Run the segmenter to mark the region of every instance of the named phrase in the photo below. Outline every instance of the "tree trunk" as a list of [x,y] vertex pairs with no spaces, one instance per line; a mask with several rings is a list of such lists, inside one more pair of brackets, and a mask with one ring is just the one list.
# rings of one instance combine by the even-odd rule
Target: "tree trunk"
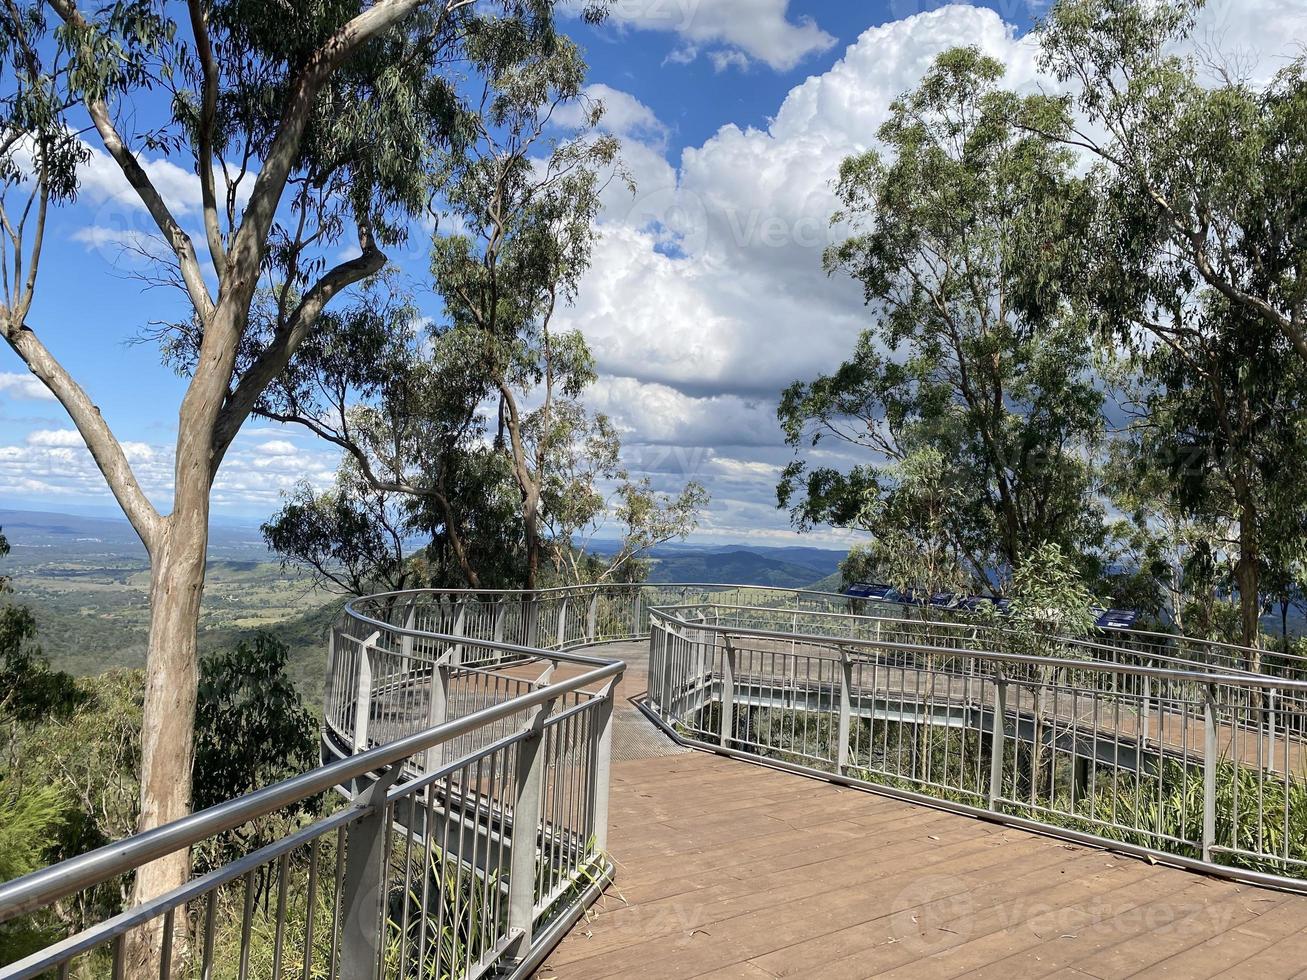
[[[141,749],[141,809],[138,829],[143,832],[183,817],[190,812],[195,711],[198,679],[197,632],[205,574],[207,543],[208,496],[206,491],[183,510],[179,493],[178,508],[162,525],[158,544],[153,554],[150,590],[151,621],[148,641]],[[135,877],[132,901],[136,905],[182,884],[189,878],[190,851],[182,850],[141,867]],[[157,919],[129,937],[128,959],[134,976],[145,976],[151,962],[156,976],[162,919]],[[182,952],[175,933],[174,949]]]
[[538,522],[539,495],[533,486],[523,494],[523,521],[526,555],[526,566],[523,589],[533,591],[536,587],[541,546]]
[[1240,597],[1242,644],[1254,652],[1248,653],[1248,669],[1255,671],[1260,670],[1260,654],[1256,649],[1258,645],[1260,612],[1259,591],[1259,558],[1256,528],[1256,514],[1251,504],[1245,503],[1240,505],[1239,557],[1234,570]]

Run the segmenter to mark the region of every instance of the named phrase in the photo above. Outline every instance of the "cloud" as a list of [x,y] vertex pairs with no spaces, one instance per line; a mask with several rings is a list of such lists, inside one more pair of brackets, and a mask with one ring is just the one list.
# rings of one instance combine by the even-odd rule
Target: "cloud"
[[[628,140],[623,150],[640,185],[636,197],[609,191],[592,262],[575,305],[561,319],[583,331],[596,355],[601,377],[591,400],[619,422],[627,455],[670,488],[693,475],[704,480],[715,495],[707,527],[720,534],[787,534],[785,516],[774,508],[777,469],[788,456],[775,421],[776,400],[786,384],[835,369],[871,320],[858,284],[843,276],[824,276],[821,251],[841,237],[828,221],[838,206],[831,185],[842,159],[872,147],[894,99],[917,83],[940,51],[971,43],[1006,64],[1008,85],[1026,91],[1053,85],[1038,73],[1036,45],[991,9],[949,4],[866,30],[830,69],[793,87],[764,128],[728,125],[672,162],[652,144]],[[1203,9],[1194,43],[1261,57],[1263,77],[1295,52],[1293,39],[1307,37],[1307,9],[1297,0],[1251,0],[1210,4]],[[663,25],[685,41],[672,60],[696,57],[707,40],[706,4],[684,9],[685,22]],[[784,15],[784,3],[758,6],[760,21]],[[834,465],[847,465],[853,456],[829,449],[822,455]],[[646,27],[653,17],[627,10],[625,20]],[[745,22],[736,3],[720,4]],[[894,11],[925,6],[902,0]],[[738,39],[730,43],[757,56]]]
[[[79,193],[88,197],[93,203],[116,205],[133,209],[143,207],[137,194],[123,175],[120,167],[106,152],[88,143],[84,143],[89,153],[89,159],[79,167]],[[199,212],[202,203],[198,176],[189,169],[184,169],[166,159],[151,159],[143,155],[137,155],[139,163],[175,217]]]
[[778,392],[790,382],[834,367],[868,321],[859,287],[845,277],[827,278],[821,268],[822,250],[840,236],[828,221],[838,205],[830,185],[843,158],[871,147],[893,99],[914,84],[939,52],[959,43],[975,43],[1009,64],[1012,84],[1027,84],[1035,77],[1034,50],[992,11],[956,5],[866,31],[827,73],[807,80],[789,92],[767,129],[725,126],[701,146],[686,148],[677,166],[644,158],[645,151],[629,144],[625,151],[638,161],[636,199],[614,195],[604,212],[600,238],[576,306],[565,313],[566,320],[586,333],[604,373],[673,388],[693,397],[710,393],[771,401],[759,411],[771,415]]
[[789,0],[615,0],[610,9],[608,22],[622,27],[674,33],[682,43],[669,54],[668,61],[686,63],[704,52],[716,60],[725,59],[718,69],[758,61],[778,71],[788,71],[810,56],[830,49],[836,42],[835,38],[823,30],[809,17],[792,18],[789,13]]
[[26,445],[37,447],[83,447],[83,441],[81,436],[75,429],[59,429],[57,430],[36,430],[28,434],[26,438]]
[[776,508],[775,486],[788,455],[776,418],[776,402],[785,385],[833,369],[848,355],[869,317],[858,285],[845,277],[828,278],[821,269],[822,250],[840,238],[829,222],[837,204],[830,184],[843,158],[871,147],[893,99],[916,83],[939,52],[960,43],[976,43],[1009,66],[1009,83],[1030,86],[1036,77],[1035,50],[993,11],[953,5],[865,31],[830,70],[792,88],[764,129],[726,125],[701,145],[687,148],[675,165],[650,145],[628,139],[623,150],[640,186],[635,198],[613,193],[606,201],[598,242],[576,305],[563,313],[564,322],[583,331],[597,357],[601,378],[587,399],[615,419],[624,437],[624,455],[632,469],[648,475],[660,489],[673,490],[690,478],[703,480],[714,496],[705,528],[709,535],[784,539],[790,535],[787,516]]
[[[214,510],[266,516],[278,506],[282,493],[305,479],[320,490],[331,485],[339,458],[339,453],[310,437],[258,428],[237,437],[216,480],[212,495]],[[39,429],[29,432],[20,443],[0,444],[0,499],[18,496],[91,503],[113,502],[103,478],[76,430],[70,429]],[[169,510],[173,485],[173,447],[137,441],[125,441],[122,446],[145,492],[162,511]],[[265,438],[274,433],[280,438]]]
[[553,114],[553,120],[563,127],[577,127],[583,124],[589,105],[595,102],[602,103],[604,110],[600,128],[612,134],[637,140],[646,145],[660,145],[665,141],[668,131],[667,126],[659,120],[651,108],[629,93],[601,83],[585,86],[580,100],[562,105]]
[[14,399],[55,401],[54,395],[33,375],[21,373],[0,372],[0,393]]

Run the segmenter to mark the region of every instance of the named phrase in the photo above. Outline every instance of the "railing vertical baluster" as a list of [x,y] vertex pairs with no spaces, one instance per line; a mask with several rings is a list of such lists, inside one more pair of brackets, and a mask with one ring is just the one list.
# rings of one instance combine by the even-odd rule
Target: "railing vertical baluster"
[[1208,684],[1205,701],[1205,747],[1203,765],[1203,804],[1202,857],[1204,861],[1211,862],[1216,833],[1217,758],[1218,748],[1217,718],[1215,692],[1212,686]]
[[356,798],[356,805],[369,810],[366,816],[348,825],[345,838],[345,865],[341,888],[339,976],[353,980],[378,977],[379,955],[383,938],[383,911],[388,867],[389,831],[387,792],[402,770],[403,764],[394,764]]
[[1005,755],[1007,682],[1001,670],[997,670],[994,675],[995,700],[991,726],[991,760],[988,789],[986,797],[986,808],[992,810],[996,809],[996,803],[1002,796],[1002,786],[1004,759]]
[[544,743],[544,724],[556,701],[550,700],[538,707],[527,726],[528,734],[518,745],[517,770],[515,776],[510,862],[508,926],[511,943],[508,952],[510,959],[519,960],[524,957],[531,947],[533,933],[536,881],[536,864],[543,789],[547,756],[542,750]]
[[731,636],[724,636],[725,646],[723,658],[723,672],[719,729],[720,746],[728,747],[734,732],[734,708],[735,694],[736,652]]
[[840,659],[839,682],[839,705],[836,765],[836,772],[842,774],[848,766],[852,707],[851,702],[852,680],[852,658],[848,649],[841,647],[839,651]]

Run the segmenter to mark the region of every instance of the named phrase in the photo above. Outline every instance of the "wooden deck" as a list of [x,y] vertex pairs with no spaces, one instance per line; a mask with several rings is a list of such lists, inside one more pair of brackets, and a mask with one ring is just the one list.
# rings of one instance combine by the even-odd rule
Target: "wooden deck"
[[[1307,977],[1307,898],[1238,885],[714,755],[692,752],[614,762],[609,847],[618,866],[618,881],[548,959],[539,980],[584,980],[602,977],[686,978],[851,977],[1126,977]],[[629,697],[643,688],[642,650],[632,643],[617,650],[632,666],[623,688]],[[629,708],[618,712],[619,725],[649,724]]]

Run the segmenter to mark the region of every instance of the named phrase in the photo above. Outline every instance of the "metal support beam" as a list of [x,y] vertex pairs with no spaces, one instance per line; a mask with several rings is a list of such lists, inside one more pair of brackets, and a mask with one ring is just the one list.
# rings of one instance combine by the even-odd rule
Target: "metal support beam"
[[[465,603],[459,603],[456,616],[452,630],[453,635],[461,637],[465,636],[466,618],[466,607]],[[456,667],[461,665],[463,661],[465,648],[463,644],[457,644],[452,648],[450,661],[452,665]]]
[[497,644],[504,642],[504,622],[507,598],[502,597],[496,601],[493,620],[492,633],[492,641]]
[[400,651],[405,661],[404,667],[406,671],[410,669],[414,651],[414,630],[416,619],[416,596],[406,602],[404,615],[403,630],[401,634]]
[[719,735],[721,747],[729,747],[734,731],[734,713],[736,662],[736,652],[730,636],[725,635],[725,650],[723,656],[723,672],[720,709]]
[[1002,798],[1002,783],[1005,752],[1007,681],[1000,670],[994,677],[995,701],[991,729],[991,759],[988,790],[986,796],[986,807],[991,810],[996,809],[996,801]]
[[547,758],[542,749],[544,724],[556,701],[550,700],[539,706],[527,725],[527,737],[518,743],[517,750],[509,875],[508,926],[511,942],[508,952],[510,959],[521,959],[529,952],[532,942],[537,876],[536,872],[543,791]]
[[368,745],[368,732],[371,712],[372,670],[372,653],[381,631],[377,631],[359,645],[355,698],[355,721],[353,735],[353,751],[357,753],[365,750]]
[[850,747],[852,703],[852,661],[849,651],[840,647],[839,684],[839,710],[837,734],[837,772],[843,773],[848,766]]
[[607,683],[598,695],[600,706],[595,709],[592,734],[593,774],[590,797],[590,820],[596,851],[602,854],[607,850],[609,822],[609,799],[610,795],[615,689],[621,679],[620,675]]
[[389,825],[386,793],[402,771],[402,764],[395,764],[384,772],[357,799],[355,805],[372,808],[367,816],[350,824],[346,833],[345,866],[341,889],[340,976],[368,980],[380,977],[381,942],[384,935],[383,916],[389,844]]
[[[445,723],[448,719],[448,697],[451,668],[443,657],[432,669],[426,724],[429,729]],[[443,765],[445,754],[445,742],[430,747],[426,752],[423,765],[426,772],[432,772]]]

